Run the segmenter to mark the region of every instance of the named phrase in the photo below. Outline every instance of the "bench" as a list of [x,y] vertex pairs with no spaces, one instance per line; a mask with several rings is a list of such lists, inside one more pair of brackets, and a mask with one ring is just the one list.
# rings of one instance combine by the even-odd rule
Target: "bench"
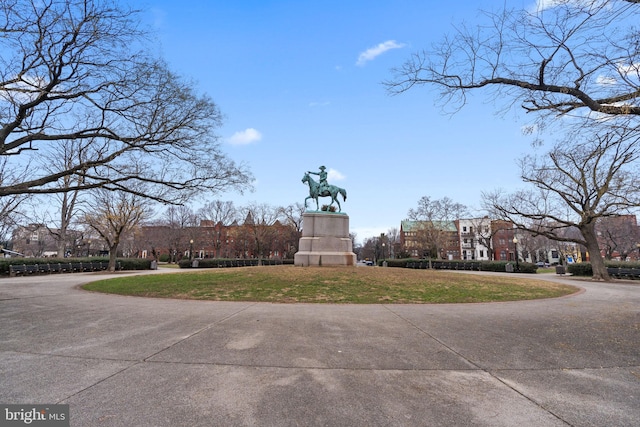
[[10,276],[14,277],[18,275],[25,274],[32,274],[36,272],[38,272],[38,265],[28,265],[22,264],[20,265],[10,265],[9,268],[9,272]]
[[607,270],[609,275],[616,278],[623,279],[640,279],[640,269],[636,268],[611,267],[610,267],[608,267]]
[[[58,263],[36,264],[15,264],[9,265],[9,274],[12,278],[20,275],[62,273],[84,272],[103,271],[108,269],[108,262],[70,262],[68,263]],[[116,270],[121,270],[121,263],[117,261]]]

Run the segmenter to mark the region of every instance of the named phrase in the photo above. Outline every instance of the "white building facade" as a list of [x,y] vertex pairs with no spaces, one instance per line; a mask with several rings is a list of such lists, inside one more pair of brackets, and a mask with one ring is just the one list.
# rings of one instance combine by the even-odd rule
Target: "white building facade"
[[490,260],[490,253],[491,249],[486,246],[491,241],[491,220],[488,218],[473,218],[469,219],[462,219],[458,220],[458,225],[461,260]]

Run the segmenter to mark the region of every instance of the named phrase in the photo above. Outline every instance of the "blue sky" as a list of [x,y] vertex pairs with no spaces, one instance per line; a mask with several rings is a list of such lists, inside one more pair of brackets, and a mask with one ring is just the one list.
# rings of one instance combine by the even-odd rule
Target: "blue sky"
[[[255,176],[255,191],[242,196],[231,192],[215,197],[242,205],[252,202],[283,206],[303,201],[309,192],[301,180],[304,172],[324,165],[330,170],[329,183],[345,188],[349,196],[342,210],[350,215],[351,231],[357,233],[359,241],[398,226],[423,195],[438,199],[445,196],[479,210],[481,192],[498,188],[510,190],[520,186],[516,159],[530,150],[529,139],[520,133],[525,120],[521,111],[498,116],[492,103],[477,96],[461,111],[452,116],[443,113],[432,90],[420,87],[400,96],[389,96],[380,82],[391,77],[391,68],[402,64],[412,53],[428,47],[462,21],[472,24],[479,19],[478,10],[499,7],[503,2],[483,1],[428,2],[423,0],[376,1],[212,0],[195,1],[149,0],[144,3],[131,0],[133,5],[143,7],[157,34],[159,52],[177,72],[193,79],[199,89],[212,97],[225,115],[224,126],[216,131],[222,138],[225,152],[235,161],[247,163]],[[514,0],[506,2],[513,7],[532,7],[534,0]]]

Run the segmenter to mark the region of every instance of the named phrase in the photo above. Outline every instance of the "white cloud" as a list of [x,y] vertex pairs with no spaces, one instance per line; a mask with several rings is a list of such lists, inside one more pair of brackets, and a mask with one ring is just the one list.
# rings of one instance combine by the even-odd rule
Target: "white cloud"
[[596,6],[601,5],[604,0],[536,0],[534,5],[528,9],[531,13],[541,12],[545,10],[553,8],[560,5],[567,4],[573,4],[576,6]]
[[325,101],[321,102],[311,102],[309,103],[309,107],[321,107],[330,105],[330,102],[328,101]]
[[536,4],[530,8],[531,13],[532,12],[540,12],[547,9],[554,7],[557,3],[557,0],[538,0],[534,3]]
[[40,77],[25,76],[21,76],[21,78],[15,82],[5,85],[3,89],[0,92],[0,98],[12,102],[23,103],[30,102],[37,98],[40,94],[40,90],[47,85],[47,81]]
[[341,181],[345,179],[347,177],[338,171],[330,168],[328,171],[327,181],[330,183],[334,181]]
[[260,141],[262,138],[262,134],[254,128],[248,128],[244,130],[234,133],[228,140],[229,143],[233,145],[247,145],[256,142]]
[[617,83],[616,79],[614,78],[601,75],[596,78],[596,83],[600,85],[613,85]]
[[[619,74],[631,79],[640,76],[640,63],[624,64],[620,63],[617,67],[617,71]],[[596,79],[596,83],[600,85],[614,85],[618,83],[618,81],[615,77],[600,75]]]
[[366,62],[370,61],[374,59],[380,55],[390,50],[402,48],[406,45],[402,43],[398,43],[394,40],[388,40],[373,47],[368,49],[360,54],[356,63],[356,65],[361,66],[365,66]]
[[640,63],[635,63],[631,64],[619,64],[618,67],[618,71],[622,74],[623,74],[627,76],[636,76],[640,75]]

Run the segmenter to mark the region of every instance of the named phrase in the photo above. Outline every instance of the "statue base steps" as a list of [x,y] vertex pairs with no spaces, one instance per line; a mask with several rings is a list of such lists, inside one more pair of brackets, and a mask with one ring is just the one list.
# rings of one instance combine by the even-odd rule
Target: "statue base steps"
[[299,250],[294,257],[294,265],[299,266],[356,266],[357,256],[353,251],[352,242],[349,236],[349,215],[339,213],[305,212],[303,216],[303,229],[299,244]]

